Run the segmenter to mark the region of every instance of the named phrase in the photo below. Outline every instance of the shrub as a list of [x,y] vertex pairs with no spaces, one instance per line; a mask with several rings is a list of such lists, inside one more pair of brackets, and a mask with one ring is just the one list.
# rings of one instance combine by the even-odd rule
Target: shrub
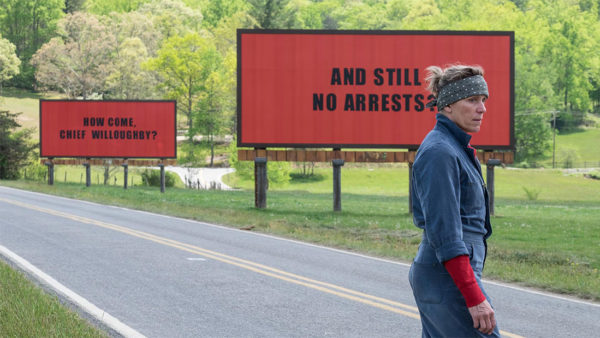
[[540,191],[542,190],[533,188],[529,189],[525,187],[522,187],[525,192],[527,196],[528,200],[537,200],[539,195],[542,192]]
[[[292,170],[290,162],[268,161],[267,164],[267,175],[269,184],[284,185],[290,181],[290,174]],[[254,165],[253,161],[238,161],[237,152],[236,140],[234,139],[230,144],[228,148],[229,158],[229,162],[232,167],[236,169],[236,173],[240,178],[248,180],[254,179]]]
[[600,171],[592,171],[585,175],[585,176],[592,179],[600,180]]
[[46,179],[48,172],[48,168],[45,166],[41,164],[33,162],[22,169],[23,175],[22,177],[27,180],[39,181],[43,181]]
[[[141,173],[143,185],[159,187],[160,185],[160,170],[152,169],[146,169]],[[169,172],[165,172],[165,187],[173,187],[175,183],[176,178],[174,173]]]

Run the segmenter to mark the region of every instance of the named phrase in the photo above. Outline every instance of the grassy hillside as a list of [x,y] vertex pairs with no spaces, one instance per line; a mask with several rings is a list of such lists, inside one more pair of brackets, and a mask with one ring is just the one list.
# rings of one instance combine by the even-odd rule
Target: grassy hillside
[[590,167],[593,162],[597,168],[600,166],[600,128],[589,128],[583,130],[562,134],[557,137],[557,160],[564,160],[570,153],[574,158],[574,162],[579,163],[590,162]]
[[[556,138],[555,162],[557,167],[564,167],[589,168],[591,167],[600,168],[600,115],[588,114],[589,126],[567,131],[558,132]],[[538,166],[552,167],[552,150],[546,154],[546,158],[538,163]]]
[[[6,110],[17,113],[22,113],[19,118],[19,121],[24,128],[34,128],[38,131],[39,121],[39,99],[55,99],[62,98],[61,95],[54,93],[46,93],[42,94],[13,88],[3,88],[2,92],[3,94],[0,98],[0,110]],[[38,133],[34,134],[37,140],[39,135]]]

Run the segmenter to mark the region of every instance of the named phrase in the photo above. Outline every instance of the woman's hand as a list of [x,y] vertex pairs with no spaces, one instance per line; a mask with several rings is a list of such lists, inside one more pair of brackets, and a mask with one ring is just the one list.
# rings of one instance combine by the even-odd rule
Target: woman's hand
[[469,312],[472,316],[474,328],[477,328],[481,332],[485,334],[491,334],[496,326],[495,313],[488,301],[484,300],[483,302],[475,306],[468,308]]

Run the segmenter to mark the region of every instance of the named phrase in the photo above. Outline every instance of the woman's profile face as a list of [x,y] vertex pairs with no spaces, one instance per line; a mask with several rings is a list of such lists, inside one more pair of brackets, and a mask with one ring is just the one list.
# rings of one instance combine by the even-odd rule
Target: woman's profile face
[[453,103],[448,106],[444,107],[443,112],[445,116],[446,116],[460,127],[464,131],[468,133],[474,133],[479,132],[484,114],[486,112],[485,103],[488,98],[484,95],[476,95],[458,101]]

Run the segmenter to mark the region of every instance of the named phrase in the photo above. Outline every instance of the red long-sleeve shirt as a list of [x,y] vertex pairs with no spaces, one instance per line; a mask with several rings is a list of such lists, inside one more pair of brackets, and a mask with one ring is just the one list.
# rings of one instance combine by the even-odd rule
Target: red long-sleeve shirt
[[480,304],[486,299],[477,283],[474,273],[469,261],[469,257],[466,255],[461,255],[444,262],[445,267],[465,299],[467,307],[471,307]]

